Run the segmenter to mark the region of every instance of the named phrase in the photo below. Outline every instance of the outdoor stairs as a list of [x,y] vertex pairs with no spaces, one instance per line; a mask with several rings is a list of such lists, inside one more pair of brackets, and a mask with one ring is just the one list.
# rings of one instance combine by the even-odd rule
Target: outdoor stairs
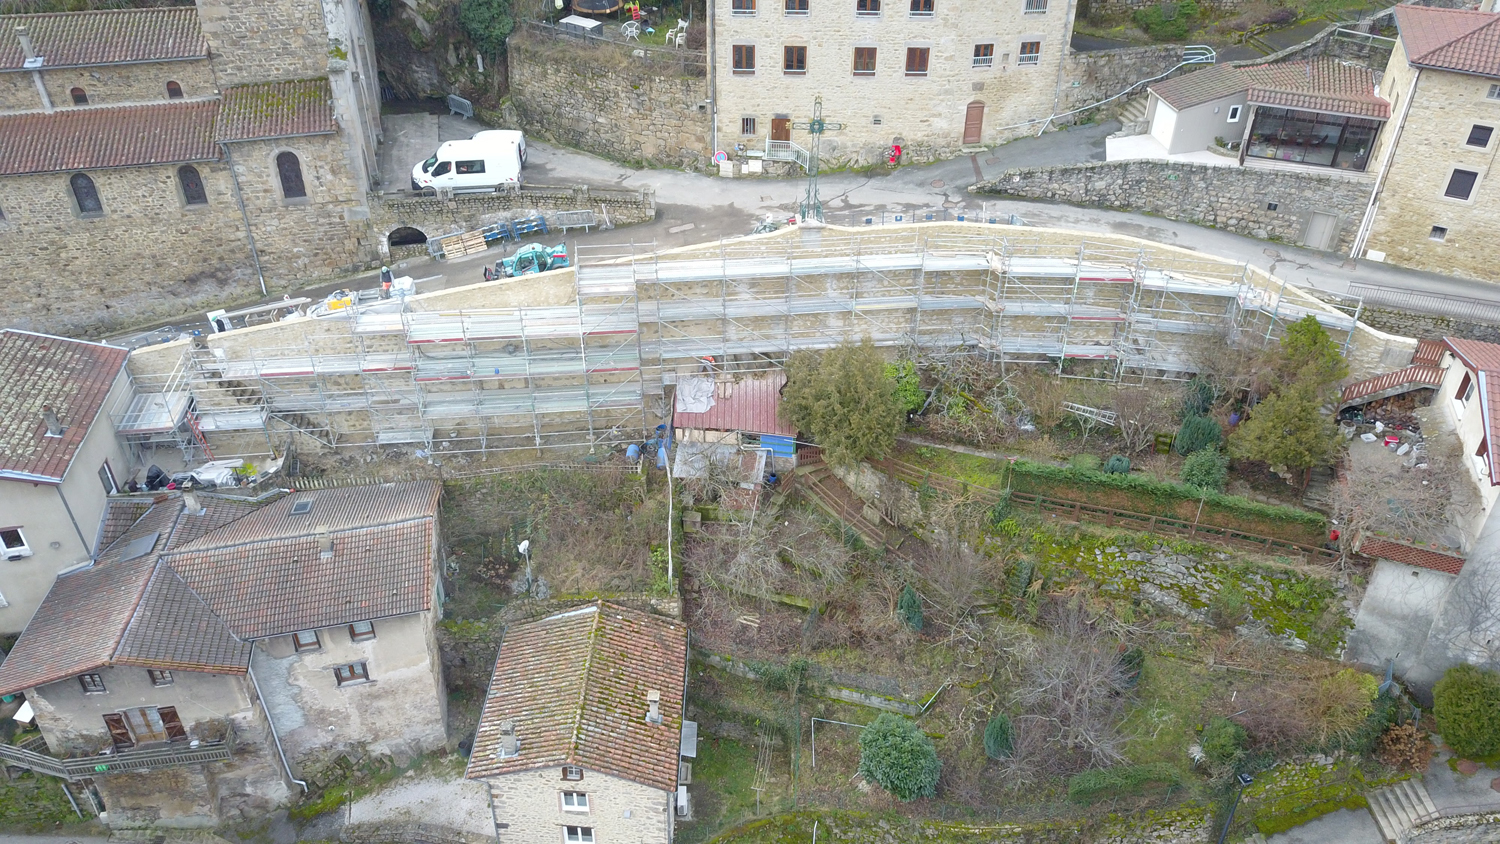
[[879,517],[873,522],[866,518],[867,507],[825,464],[819,463],[804,469],[800,467],[793,475],[793,482],[806,496],[812,502],[852,530],[870,547],[879,550],[894,550],[889,532]]
[[1303,507],[1327,514],[1331,514],[1334,477],[1332,470],[1325,467],[1312,470],[1307,487],[1304,491],[1301,501]]
[[1416,826],[1439,817],[1439,813],[1427,791],[1419,780],[1405,780],[1366,794],[1370,810],[1385,840],[1390,844],[1405,840],[1406,834]]
[[1121,124],[1121,129],[1114,133],[1113,137],[1124,137],[1144,134],[1149,128],[1149,120],[1147,111],[1149,106],[1149,96],[1141,95],[1127,99],[1117,118]]

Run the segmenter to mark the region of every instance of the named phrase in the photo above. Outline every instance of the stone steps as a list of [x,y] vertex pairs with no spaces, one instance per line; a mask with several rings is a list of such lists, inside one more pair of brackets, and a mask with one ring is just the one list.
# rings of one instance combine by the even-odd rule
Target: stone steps
[[1405,780],[1366,794],[1370,811],[1385,840],[1390,844],[1403,840],[1406,833],[1416,826],[1438,817],[1438,812],[1430,796],[1419,780]]
[[1121,124],[1121,129],[1111,137],[1126,137],[1145,133],[1149,128],[1148,108],[1149,104],[1149,95],[1137,95],[1126,100],[1117,118]]

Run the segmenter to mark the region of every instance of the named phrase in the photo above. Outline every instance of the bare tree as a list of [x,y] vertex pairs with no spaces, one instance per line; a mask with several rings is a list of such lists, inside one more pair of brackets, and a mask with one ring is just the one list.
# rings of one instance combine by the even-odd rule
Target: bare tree
[[1196,336],[1188,352],[1194,371],[1216,387],[1218,401],[1222,403],[1236,400],[1240,392],[1247,392],[1254,396],[1263,396],[1270,390],[1275,358],[1274,349],[1267,347],[1260,337],[1236,332],[1231,325],[1225,323],[1212,333]]
[[1180,388],[1153,385],[1149,386],[1121,386],[1115,390],[1112,404],[1118,418],[1117,424],[1123,449],[1127,455],[1139,453],[1152,445],[1156,434],[1173,428],[1176,415],[1182,404],[1182,394]]
[[1461,534],[1478,511],[1478,496],[1462,462],[1461,450],[1451,433],[1430,434],[1424,442],[1425,450],[1403,461],[1390,454],[1373,452],[1369,449],[1351,451],[1333,491],[1334,514],[1349,541],[1365,530],[1429,543],[1455,531]]

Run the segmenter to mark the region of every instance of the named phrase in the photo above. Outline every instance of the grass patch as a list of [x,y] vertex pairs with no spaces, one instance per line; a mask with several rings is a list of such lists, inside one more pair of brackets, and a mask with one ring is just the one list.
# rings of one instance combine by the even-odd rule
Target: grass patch
[[0,776],[0,829],[34,832],[42,832],[64,826],[82,825],[84,821],[74,811],[59,781],[53,778],[25,772],[12,781]]
[[705,737],[700,739],[697,756],[693,763],[693,786],[689,787],[692,794],[694,818],[692,822],[682,825],[676,837],[679,844],[698,844],[708,839],[726,826],[754,815],[756,807],[756,793],[752,790],[756,761],[756,752],[752,747],[727,739]]
[[1137,702],[1127,713],[1120,731],[1129,737],[1124,751],[1133,764],[1169,763],[1186,772],[1188,766],[1184,750],[1215,691],[1214,681],[1206,664],[1169,657],[1157,651],[1148,651],[1141,677],[1135,693]]
[[894,456],[902,461],[916,465],[931,472],[977,486],[998,490],[1004,489],[1005,484],[1004,463],[995,459],[932,446],[901,447]]

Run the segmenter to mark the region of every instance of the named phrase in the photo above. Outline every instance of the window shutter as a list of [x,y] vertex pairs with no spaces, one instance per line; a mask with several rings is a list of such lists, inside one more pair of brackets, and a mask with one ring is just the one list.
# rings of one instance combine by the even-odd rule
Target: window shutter
[[115,748],[127,748],[133,746],[133,741],[123,716],[119,714],[107,714],[102,716]]
[[1471,378],[1470,374],[1466,373],[1463,378],[1455,394],[1455,398],[1461,401],[1467,399],[1467,393],[1471,383]]
[[183,741],[189,737],[174,707],[159,707],[158,713],[165,729],[168,741]]

